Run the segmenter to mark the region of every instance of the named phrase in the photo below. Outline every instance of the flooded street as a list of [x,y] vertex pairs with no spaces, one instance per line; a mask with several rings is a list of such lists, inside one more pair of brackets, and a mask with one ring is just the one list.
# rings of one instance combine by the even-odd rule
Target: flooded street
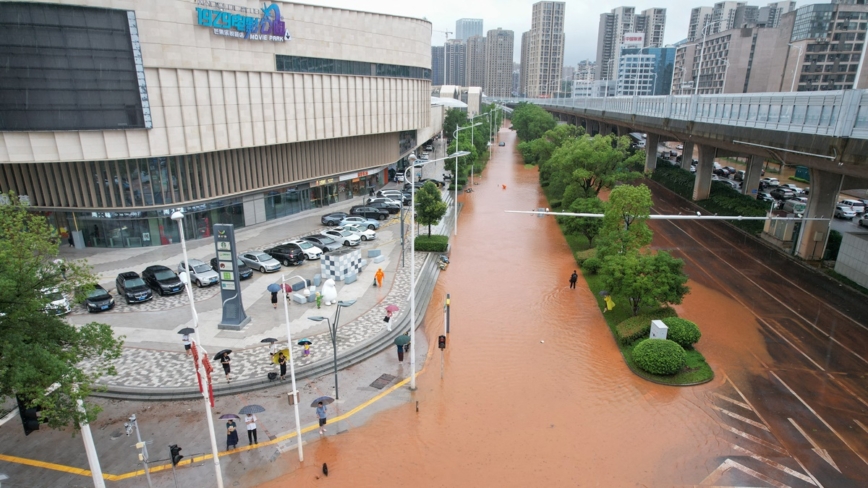
[[[508,209],[529,209],[546,205],[539,189],[536,169],[524,169],[513,152],[515,133],[504,129],[499,134],[508,146],[497,149],[474,193],[461,195],[464,204],[448,270],[441,274],[423,329],[433,350],[418,380],[418,413],[413,403],[383,412],[364,425],[346,433],[313,443],[306,451],[305,466],[265,486],[285,486],[292,482],[308,483],[321,473],[322,462],[329,465],[329,481],[340,486],[514,486],[550,484],[557,486],[664,486],[699,483],[716,468],[729,446],[715,435],[722,429],[703,407],[707,392],[723,382],[722,376],[708,385],[692,388],[663,387],[640,380],[627,369],[590,291],[580,279],[577,290],[568,289],[568,277],[576,265],[554,219],[503,213]],[[445,379],[440,378],[440,356],[435,339],[443,330],[442,306],[447,292],[452,298],[452,321],[445,361]],[[290,454],[281,458],[296,467]]]

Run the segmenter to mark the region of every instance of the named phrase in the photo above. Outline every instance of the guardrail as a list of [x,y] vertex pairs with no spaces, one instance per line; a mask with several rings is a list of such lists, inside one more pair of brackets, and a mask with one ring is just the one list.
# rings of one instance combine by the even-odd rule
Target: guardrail
[[616,113],[704,123],[782,131],[805,134],[868,139],[868,96],[863,96],[866,90],[844,90],[842,91],[766,93],[713,95],[687,95],[542,99],[518,98],[486,98],[485,102],[513,103],[526,102],[552,108],[565,108],[606,113]]

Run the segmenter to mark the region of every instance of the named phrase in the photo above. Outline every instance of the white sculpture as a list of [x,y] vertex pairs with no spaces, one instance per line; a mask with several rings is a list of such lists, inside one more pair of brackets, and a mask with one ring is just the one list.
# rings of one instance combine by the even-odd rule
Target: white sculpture
[[337,302],[337,291],[335,285],[335,281],[330,278],[325,281],[322,288],[322,298],[325,305],[331,305]]

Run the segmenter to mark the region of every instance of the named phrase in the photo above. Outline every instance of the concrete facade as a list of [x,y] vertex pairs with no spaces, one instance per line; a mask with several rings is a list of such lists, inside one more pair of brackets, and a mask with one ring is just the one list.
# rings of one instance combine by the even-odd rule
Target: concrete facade
[[477,36],[483,36],[483,19],[462,18],[456,21],[456,28],[455,35],[457,40],[466,41],[472,37]]
[[[527,72],[526,79],[526,96],[531,97],[552,97],[561,92],[561,73],[563,62],[565,37],[564,28],[565,2],[540,1],[533,5],[532,22],[532,28],[527,34],[527,45],[526,58],[522,58],[521,69]],[[523,35],[523,45],[525,40]]]
[[467,45],[462,41],[453,39],[446,41],[444,47],[445,51],[444,84],[461,86],[465,83],[466,69]]
[[496,97],[511,97],[512,89],[513,57],[514,45],[514,31],[499,29],[489,30],[487,34],[485,47],[486,51],[485,60],[484,92],[487,96]]
[[465,67],[466,71],[465,76],[464,86],[485,87],[486,67],[487,64],[486,57],[487,50],[486,45],[486,38],[479,36],[472,36],[466,40],[466,63]]

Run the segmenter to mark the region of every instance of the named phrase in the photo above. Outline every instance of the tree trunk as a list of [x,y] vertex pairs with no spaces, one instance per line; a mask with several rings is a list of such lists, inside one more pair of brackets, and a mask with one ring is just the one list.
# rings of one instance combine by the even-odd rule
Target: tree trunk
[[431,235],[431,226],[429,223],[428,228],[428,237],[432,236]]

